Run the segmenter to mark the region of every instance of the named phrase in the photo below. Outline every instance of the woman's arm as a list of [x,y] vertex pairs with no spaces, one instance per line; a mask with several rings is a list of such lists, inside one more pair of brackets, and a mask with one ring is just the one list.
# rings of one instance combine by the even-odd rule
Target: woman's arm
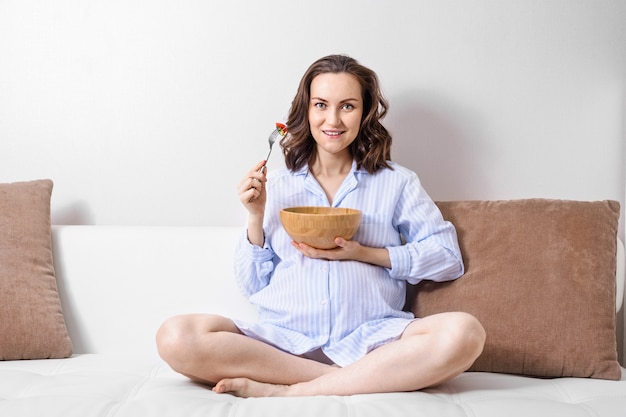
[[238,185],[238,192],[240,201],[248,211],[248,221],[246,233],[240,240],[236,249],[234,266],[236,282],[243,294],[249,296],[259,291],[268,285],[273,269],[273,253],[269,248],[265,247],[264,222],[266,199],[266,191],[265,186],[267,179],[264,171],[259,170],[265,161],[261,161],[248,172]]
[[327,250],[316,249],[302,244],[293,244],[302,254],[312,258],[334,260],[353,260],[383,267],[388,269],[390,277],[415,283],[424,279],[441,281],[454,279],[463,274],[463,265],[454,226],[444,220],[438,208],[421,186],[419,179],[415,173],[395,164],[393,171],[382,171],[378,176],[363,176],[360,181],[370,181],[361,189],[369,191],[357,196],[355,207],[360,207],[371,216],[363,225],[367,227],[350,242],[338,237],[336,241],[338,248]]

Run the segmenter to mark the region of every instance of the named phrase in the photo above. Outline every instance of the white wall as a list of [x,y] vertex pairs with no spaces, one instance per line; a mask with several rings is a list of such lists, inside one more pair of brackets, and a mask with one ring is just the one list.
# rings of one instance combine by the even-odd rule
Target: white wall
[[[329,53],[348,53],[377,71],[392,107],[386,124],[395,135],[393,158],[417,171],[434,199],[499,199],[537,197],[593,200],[614,198],[624,204],[626,168],[626,1],[607,0],[431,1],[320,0],[316,2],[277,1],[141,0],[0,0],[0,182],[52,177],[55,182],[52,217],[56,224],[240,225],[245,217],[234,188],[247,169],[267,154],[266,138],[275,123],[285,117],[300,77],[312,60]],[[282,164],[278,151],[271,157],[270,168]]]

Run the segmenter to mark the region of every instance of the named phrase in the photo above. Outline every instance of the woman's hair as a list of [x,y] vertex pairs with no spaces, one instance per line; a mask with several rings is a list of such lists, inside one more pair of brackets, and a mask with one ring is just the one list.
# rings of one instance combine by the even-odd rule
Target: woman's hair
[[363,113],[359,132],[349,149],[359,168],[363,168],[369,172],[373,173],[384,167],[390,168],[389,164],[392,138],[388,131],[380,122],[387,112],[388,108],[388,103],[382,94],[376,73],[360,64],[355,59],[342,55],[330,55],[319,59],[312,64],[301,79],[296,95],[292,102],[287,122],[289,134],[281,140],[284,155],[287,168],[293,171],[301,168],[306,164],[311,165],[317,157],[316,143],[311,135],[308,117],[308,112],[310,104],[310,89],[312,81],[316,76],[326,73],[346,73],[355,77],[361,86],[363,105]]

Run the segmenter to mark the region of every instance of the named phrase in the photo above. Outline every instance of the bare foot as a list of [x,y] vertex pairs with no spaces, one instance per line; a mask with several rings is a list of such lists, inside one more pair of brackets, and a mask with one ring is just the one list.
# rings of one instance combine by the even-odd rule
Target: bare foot
[[235,378],[233,379],[224,379],[217,383],[212,390],[217,393],[229,393],[236,396],[245,398],[254,397],[288,396],[287,395],[290,386],[265,383],[258,382],[247,378]]

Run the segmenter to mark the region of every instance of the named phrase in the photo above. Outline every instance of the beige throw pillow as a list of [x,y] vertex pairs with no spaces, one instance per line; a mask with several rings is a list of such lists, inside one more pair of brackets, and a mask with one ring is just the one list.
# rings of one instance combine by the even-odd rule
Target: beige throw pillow
[[63,358],[72,355],[72,345],[68,335],[62,311],[55,278],[51,245],[50,200],[53,184],[51,180],[0,184],[0,360],[34,359],[47,358]]
[[616,237],[619,214],[619,203],[612,201],[591,202],[535,199],[506,201],[465,201],[437,203],[444,217],[456,226],[466,271],[464,276],[455,281],[445,283],[421,282],[414,290],[412,311],[419,317],[446,311],[464,311],[475,315],[483,324],[487,333],[486,348],[470,370],[508,373],[547,377],[573,376],[616,380],[620,378],[621,372],[617,360],[615,310]]

